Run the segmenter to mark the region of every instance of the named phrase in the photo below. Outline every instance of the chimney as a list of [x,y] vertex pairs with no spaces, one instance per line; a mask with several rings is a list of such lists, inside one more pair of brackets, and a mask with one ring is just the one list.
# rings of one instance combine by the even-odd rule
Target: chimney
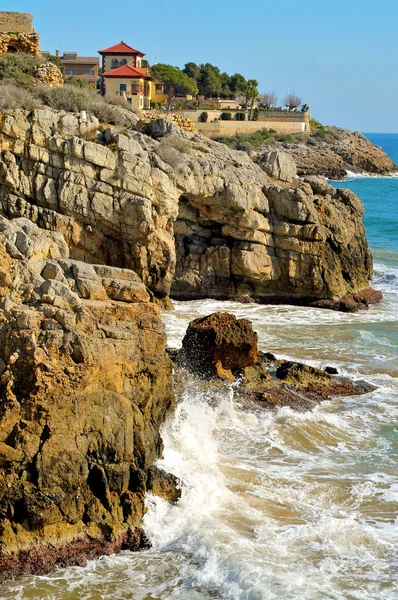
[[59,57],[59,51],[57,48],[55,55],[57,57]]

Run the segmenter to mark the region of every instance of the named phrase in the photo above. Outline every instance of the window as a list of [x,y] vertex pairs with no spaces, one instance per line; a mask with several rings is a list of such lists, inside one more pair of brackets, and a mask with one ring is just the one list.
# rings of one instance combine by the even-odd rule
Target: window
[[87,75],[94,75],[94,70],[92,70],[88,69],[90,70],[85,70],[84,74]]
[[132,98],[130,97],[127,98],[128,103],[132,104]]
[[72,53],[68,54],[64,54],[64,56],[62,58],[65,60],[76,60],[77,56],[77,53]]
[[156,95],[165,93],[164,92],[163,89],[163,84],[156,84],[155,87],[155,93]]
[[132,86],[132,91],[134,92],[138,92],[139,90],[139,85],[137,83],[133,83]]
[[121,59],[119,63],[120,66],[126,65],[127,64],[127,60],[125,59]]
[[118,67],[119,65],[119,63],[117,59],[113,59],[111,63],[111,68],[113,69]]
[[71,69],[67,69],[65,72],[66,75],[73,76],[75,74],[75,70]]
[[136,66],[140,68],[141,66],[141,58],[138,58],[137,56],[136,62]]
[[127,91],[127,87],[126,83],[120,83],[119,86],[119,91],[122,92],[124,91],[125,92]]

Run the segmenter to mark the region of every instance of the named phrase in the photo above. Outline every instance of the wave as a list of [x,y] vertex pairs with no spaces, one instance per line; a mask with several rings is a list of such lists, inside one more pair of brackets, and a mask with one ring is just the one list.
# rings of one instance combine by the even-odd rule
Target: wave
[[398,172],[393,172],[388,175],[383,175],[371,173],[365,171],[358,173],[347,170],[346,172],[347,174],[345,178],[341,179],[326,179],[332,183],[336,183],[359,179],[398,179]]

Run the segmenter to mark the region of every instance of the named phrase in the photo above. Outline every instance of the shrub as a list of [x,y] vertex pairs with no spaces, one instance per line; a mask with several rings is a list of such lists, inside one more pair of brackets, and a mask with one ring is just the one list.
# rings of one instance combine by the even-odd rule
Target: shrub
[[237,112],[235,117],[237,121],[245,121],[246,117],[246,116],[245,112]]
[[72,85],[76,87],[83,88],[88,88],[92,89],[89,82],[86,80],[81,79],[77,78],[71,76],[71,77],[66,78],[64,82],[67,85]]
[[220,116],[220,120],[224,121],[228,121],[232,120],[232,113],[230,112],[222,112]]
[[28,89],[32,86],[34,79],[33,74],[37,67],[44,62],[43,57],[17,52],[19,53],[11,53],[0,55],[0,79],[11,81],[14,85],[19,85]]
[[46,105],[57,110],[64,110],[67,112],[78,112],[89,109],[96,95],[94,91],[86,89],[79,88],[72,85],[66,85],[68,86],[52,88],[45,86],[38,87],[35,93],[45,105]]
[[208,121],[208,112],[204,111],[199,116],[199,122],[204,122],[204,123]]
[[40,101],[36,98],[27,90],[22,87],[14,85],[13,83],[6,81],[0,82],[0,110],[15,109],[19,108],[26,110],[31,110],[40,106]]
[[252,120],[254,121],[258,121],[259,117],[259,109],[257,108],[255,108],[252,115]]

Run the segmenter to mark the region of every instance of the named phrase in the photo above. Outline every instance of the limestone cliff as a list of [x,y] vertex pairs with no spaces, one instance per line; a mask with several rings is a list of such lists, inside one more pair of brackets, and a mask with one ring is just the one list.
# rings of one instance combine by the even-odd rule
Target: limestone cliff
[[[287,153],[293,158],[297,165],[298,174],[302,176],[309,175],[318,175],[327,177],[331,179],[345,179],[348,171],[356,173],[369,173],[387,176],[397,172],[398,168],[390,157],[384,152],[382,148],[371,143],[363,134],[336,127],[329,126],[324,128],[324,138],[319,137],[315,130],[314,134],[306,138],[306,144],[302,140],[287,142],[275,142],[271,147],[282,150]],[[269,145],[264,150],[269,151]],[[260,152],[260,161],[262,152]]]
[[141,545],[140,527],[146,490],[164,491],[167,497],[177,498],[165,476],[151,466],[161,453],[162,445],[159,429],[173,400],[171,389],[171,363],[165,352],[166,339],[158,307],[149,301],[149,293],[135,272],[102,265],[92,266],[69,258],[68,247],[61,233],[44,231],[25,218],[9,220],[0,217],[0,463],[0,579],[24,573],[45,571],[57,564],[82,564],[88,557],[111,552],[121,548],[135,548]]
[[46,109],[2,115],[0,119],[0,146],[2,150],[0,169],[0,202],[2,214],[7,217],[25,217],[45,229],[63,234],[72,258],[90,263],[105,264],[135,270],[156,299],[201,297],[254,299],[263,302],[278,301],[306,304],[323,300],[339,307],[339,300],[349,294],[353,305],[360,300],[372,274],[372,262],[362,223],[363,205],[352,192],[334,189],[319,179],[279,181],[267,174],[244,153],[231,150],[196,133],[186,133],[166,120],[151,121],[141,132],[138,122],[128,131],[121,133],[101,125],[93,117],[83,120],[73,115]]

